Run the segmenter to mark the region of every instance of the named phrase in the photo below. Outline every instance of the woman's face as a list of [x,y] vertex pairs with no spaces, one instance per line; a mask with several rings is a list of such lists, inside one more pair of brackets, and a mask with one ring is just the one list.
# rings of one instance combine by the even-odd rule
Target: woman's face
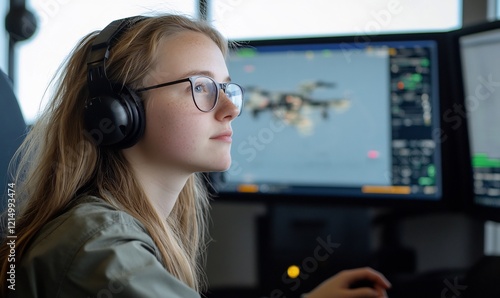
[[[142,156],[141,161],[157,166],[184,171],[188,173],[207,171],[221,171],[229,168],[231,161],[230,151],[232,130],[231,121],[238,115],[239,111],[223,93],[219,91],[219,98],[216,108],[210,112],[202,112],[194,105],[190,82],[180,83],[146,91],[143,95],[145,102],[146,126],[144,137],[133,147]],[[226,82],[230,80],[224,57],[218,47],[210,38],[203,34],[195,32],[187,31],[170,37],[164,40],[160,46],[156,66],[145,79],[145,87],[186,78],[197,75],[209,76],[219,83]]]

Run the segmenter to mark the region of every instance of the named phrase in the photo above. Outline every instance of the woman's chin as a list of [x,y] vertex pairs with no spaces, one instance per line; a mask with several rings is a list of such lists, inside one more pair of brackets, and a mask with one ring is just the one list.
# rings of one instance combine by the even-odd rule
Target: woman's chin
[[231,160],[227,161],[226,161],[215,164],[212,165],[208,171],[209,172],[223,172],[228,170],[231,166]]

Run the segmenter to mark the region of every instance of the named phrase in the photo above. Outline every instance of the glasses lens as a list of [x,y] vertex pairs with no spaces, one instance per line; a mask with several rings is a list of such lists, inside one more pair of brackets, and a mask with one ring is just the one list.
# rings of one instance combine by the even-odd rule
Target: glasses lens
[[225,92],[226,95],[231,101],[238,109],[241,112],[242,107],[243,103],[243,92],[242,88],[238,85],[233,83],[229,83],[226,87]]
[[207,77],[197,77],[192,83],[192,87],[193,95],[195,102],[196,106],[202,111],[208,112],[213,109],[216,103],[217,95],[217,87],[214,81]]

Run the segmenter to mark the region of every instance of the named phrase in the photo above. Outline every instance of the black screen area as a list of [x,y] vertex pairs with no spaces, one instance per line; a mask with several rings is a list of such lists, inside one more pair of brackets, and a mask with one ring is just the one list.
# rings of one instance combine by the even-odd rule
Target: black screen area
[[236,197],[240,194],[255,194],[268,200],[278,195],[303,198],[322,197],[328,199],[343,198],[374,198],[441,200],[442,194],[441,149],[440,145],[439,94],[438,43],[433,40],[409,40],[356,42],[348,38],[329,42],[289,42],[253,44],[240,47],[231,53],[227,63],[232,81],[241,84],[245,90],[244,112],[233,122],[232,167],[224,173],[214,175],[213,184],[219,195]]

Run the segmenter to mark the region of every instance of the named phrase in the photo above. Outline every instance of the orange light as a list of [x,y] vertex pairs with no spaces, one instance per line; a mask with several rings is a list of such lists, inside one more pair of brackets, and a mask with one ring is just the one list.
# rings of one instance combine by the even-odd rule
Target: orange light
[[288,277],[293,279],[298,277],[300,274],[300,269],[299,267],[295,265],[292,265],[288,267],[287,272]]
[[410,194],[412,189],[408,186],[363,186],[362,188],[362,192],[365,193],[371,193],[390,194]]
[[237,186],[239,187],[237,188],[238,192],[249,193],[255,193],[259,191],[259,189],[258,185],[252,184],[242,184]]

